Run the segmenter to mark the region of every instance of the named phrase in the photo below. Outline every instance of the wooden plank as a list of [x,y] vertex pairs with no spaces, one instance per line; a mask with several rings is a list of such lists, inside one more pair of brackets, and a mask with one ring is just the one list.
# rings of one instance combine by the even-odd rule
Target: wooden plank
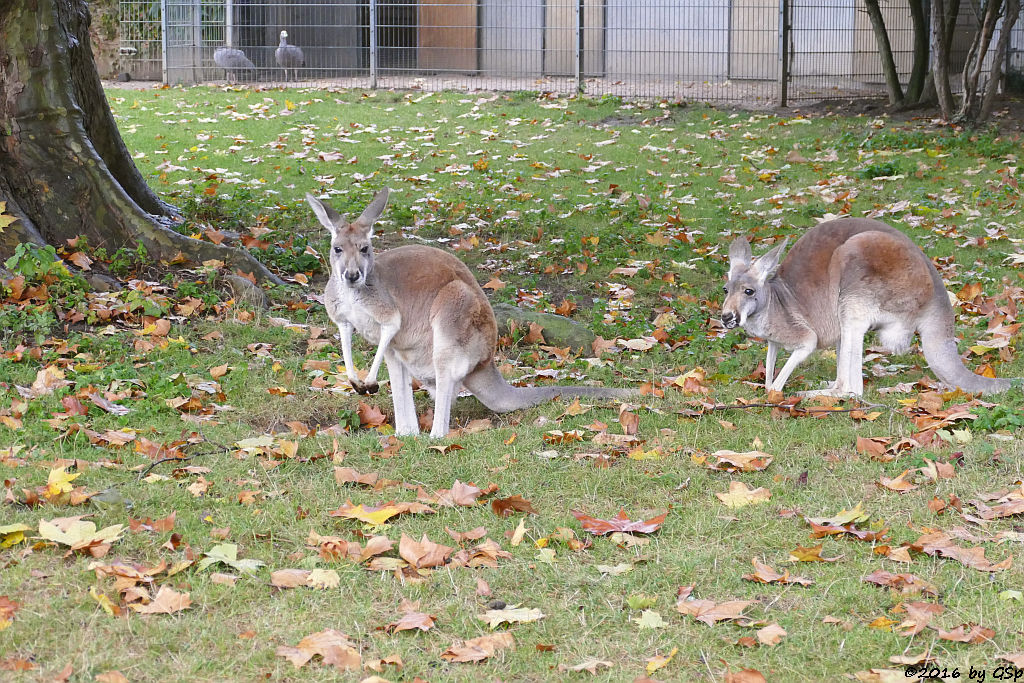
[[441,71],[474,71],[478,70],[477,47],[478,15],[477,0],[420,0],[418,63],[418,68]]

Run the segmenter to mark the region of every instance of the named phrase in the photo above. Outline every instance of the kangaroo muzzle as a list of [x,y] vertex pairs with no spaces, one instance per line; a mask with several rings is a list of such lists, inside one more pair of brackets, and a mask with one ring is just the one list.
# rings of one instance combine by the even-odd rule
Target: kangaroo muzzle
[[360,280],[362,276],[361,271],[357,270],[350,270],[346,269],[344,272],[344,277],[347,282],[352,285],[356,284]]
[[724,327],[728,329],[735,329],[739,324],[739,318],[734,312],[723,312],[721,316],[721,320]]

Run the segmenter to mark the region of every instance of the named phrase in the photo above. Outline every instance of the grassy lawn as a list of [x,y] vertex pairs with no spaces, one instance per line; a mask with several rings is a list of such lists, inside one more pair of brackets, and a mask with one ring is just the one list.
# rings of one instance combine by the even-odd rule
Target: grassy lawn
[[[831,215],[876,216],[906,231],[936,262],[957,302],[957,326],[970,368],[987,364],[997,376],[1024,376],[1019,334],[1000,343],[987,330],[993,317],[1016,331],[1024,263],[1017,168],[1023,145],[1017,133],[953,131],[928,122],[820,113],[781,116],[667,105],[493,94],[191,89],[107,90],[125,141],[152,187],[183,210],[182,232],[249,248],[291,284],[270,290],[267,310],[234,300],[218,263],[186,272],[154,268],[141,253],[70,244],[61,255],[131,282],[122,292],[90,293],[42,254],[25,250],[13,267],[26,281],[7,285],[0,315],[0,479],[0,678],[7,680],[166,680],[553,680],[759,680],[778,681],[906,678],[895,657],[927,654],[948,671],[993,670],[1024,647],[1020,503],[1024,396],[1018,388],[989,402],[934,390],[923,356],[867,354],[865,402],[802,401],[793,408],[767,406],[758,371],[765,345],[717,324],[729,240],[749,235],[755,254]],[[385,185],[394,191],[378,230],[378,250],[416,241],[451,250],[470,265],[494,302],[566,314],[610,343],[578,353],[528,341],[522,328],[503,338],[497,363],[509,377],[533,383],[591,381],[643,390],[630,404],[554,402],[506,415],[492,415],[473,398],[459,398],[452,412],[457,432],[444,441],[392,437],[390,391],[359,398],[345,383],[338,345],[321,303],[327,239],[301,197],[314,191],[353,216]],[[665,517],[654,533],[591,535],[571,511],[609,520],[622,509],[631,521]],[[786,391],[816,388],[834,377],[835,355],[818,354],[797,371]],[[737,473],[713,468],[724,451],[768,453]],[[342,633],[300,668],[303,638],[330,629]],[[428,506],[393,515],[365,507],[418,501]],[[515,495],[535,512],[497,513]],[[741,484],[771,495],[720,497]],[[373,348],[358,342],[357,366],[368,367]],[[484,636],[475,664],[461,644]],[[431,409],[426,392],[416,392],[420,415]]]

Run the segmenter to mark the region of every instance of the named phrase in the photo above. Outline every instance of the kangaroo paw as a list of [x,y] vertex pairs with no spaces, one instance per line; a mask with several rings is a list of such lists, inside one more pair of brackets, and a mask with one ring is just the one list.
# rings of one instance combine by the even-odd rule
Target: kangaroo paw
[[378,384],[376,383],[371,384],[365,383],[359,380],[351,380],[350,382],[354,390],[360,395],[364,395],[376,393],[378,389]]

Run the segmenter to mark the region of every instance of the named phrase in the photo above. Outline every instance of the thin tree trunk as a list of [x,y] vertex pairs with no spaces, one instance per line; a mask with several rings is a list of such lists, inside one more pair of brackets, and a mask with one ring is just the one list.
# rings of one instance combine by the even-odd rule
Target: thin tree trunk
[[975,123],[985,121],[990,115],[1002,77],[1003,63],[1008,50],[1011,33],[1019,18],[1020,12],[1020,0],[1006,0],[1006,8],[988,81],[986,83],[979,111]]
[[963,95],[955,120],[970,123],[976,122],[980,110],[979,93],[979,83],[984,70],[983,66],[1000,16],[1003,8],[1003,0],[987,0],[984,7],[981,24],[972,42],[966,58],[962,79]]
[[882,69],[885,76],[890,104],[896,106],[902,104],[904,97],[892,51],[889,37],[882,12],[879,6],[879,0],[864,0],[872,27],[882,65]]
[[103,246],[109,251],[142,244],[154,260],[172,260],[180,255],[191,261],[219,260],[263,280],[281,281],[246,252],[194,239],[172,230],[180,218],[172,207],[160,200],[146,185],[124,145],[106,101],[91,52],[88,35],[89,13],[84,0],[0,0],[0,201],[7,201],[9,212],[21,219],[0,235],[0,253],[10,251],[19,240],[60,245],[69,239],[85,234],[92,246]]
[[931,34],[933,61],[932,74],[940,110],[944,119],[951,120],[954,112],[954,103],[949,78],[949,64],[952,29],[947,29],[948,21],[947,13],[953,12],[953,27],[955,27],[956,15],[959,9],[957,0],[933,0],[931,20],[932,27]]
[[927,26],[923,0],[909,0],[909,4],[914,35],[913,50],[913,61],[911,73],[904,99],[909,103],[916,104],[920,102],[924,93],[924,87],[929,66],[928,30]]

